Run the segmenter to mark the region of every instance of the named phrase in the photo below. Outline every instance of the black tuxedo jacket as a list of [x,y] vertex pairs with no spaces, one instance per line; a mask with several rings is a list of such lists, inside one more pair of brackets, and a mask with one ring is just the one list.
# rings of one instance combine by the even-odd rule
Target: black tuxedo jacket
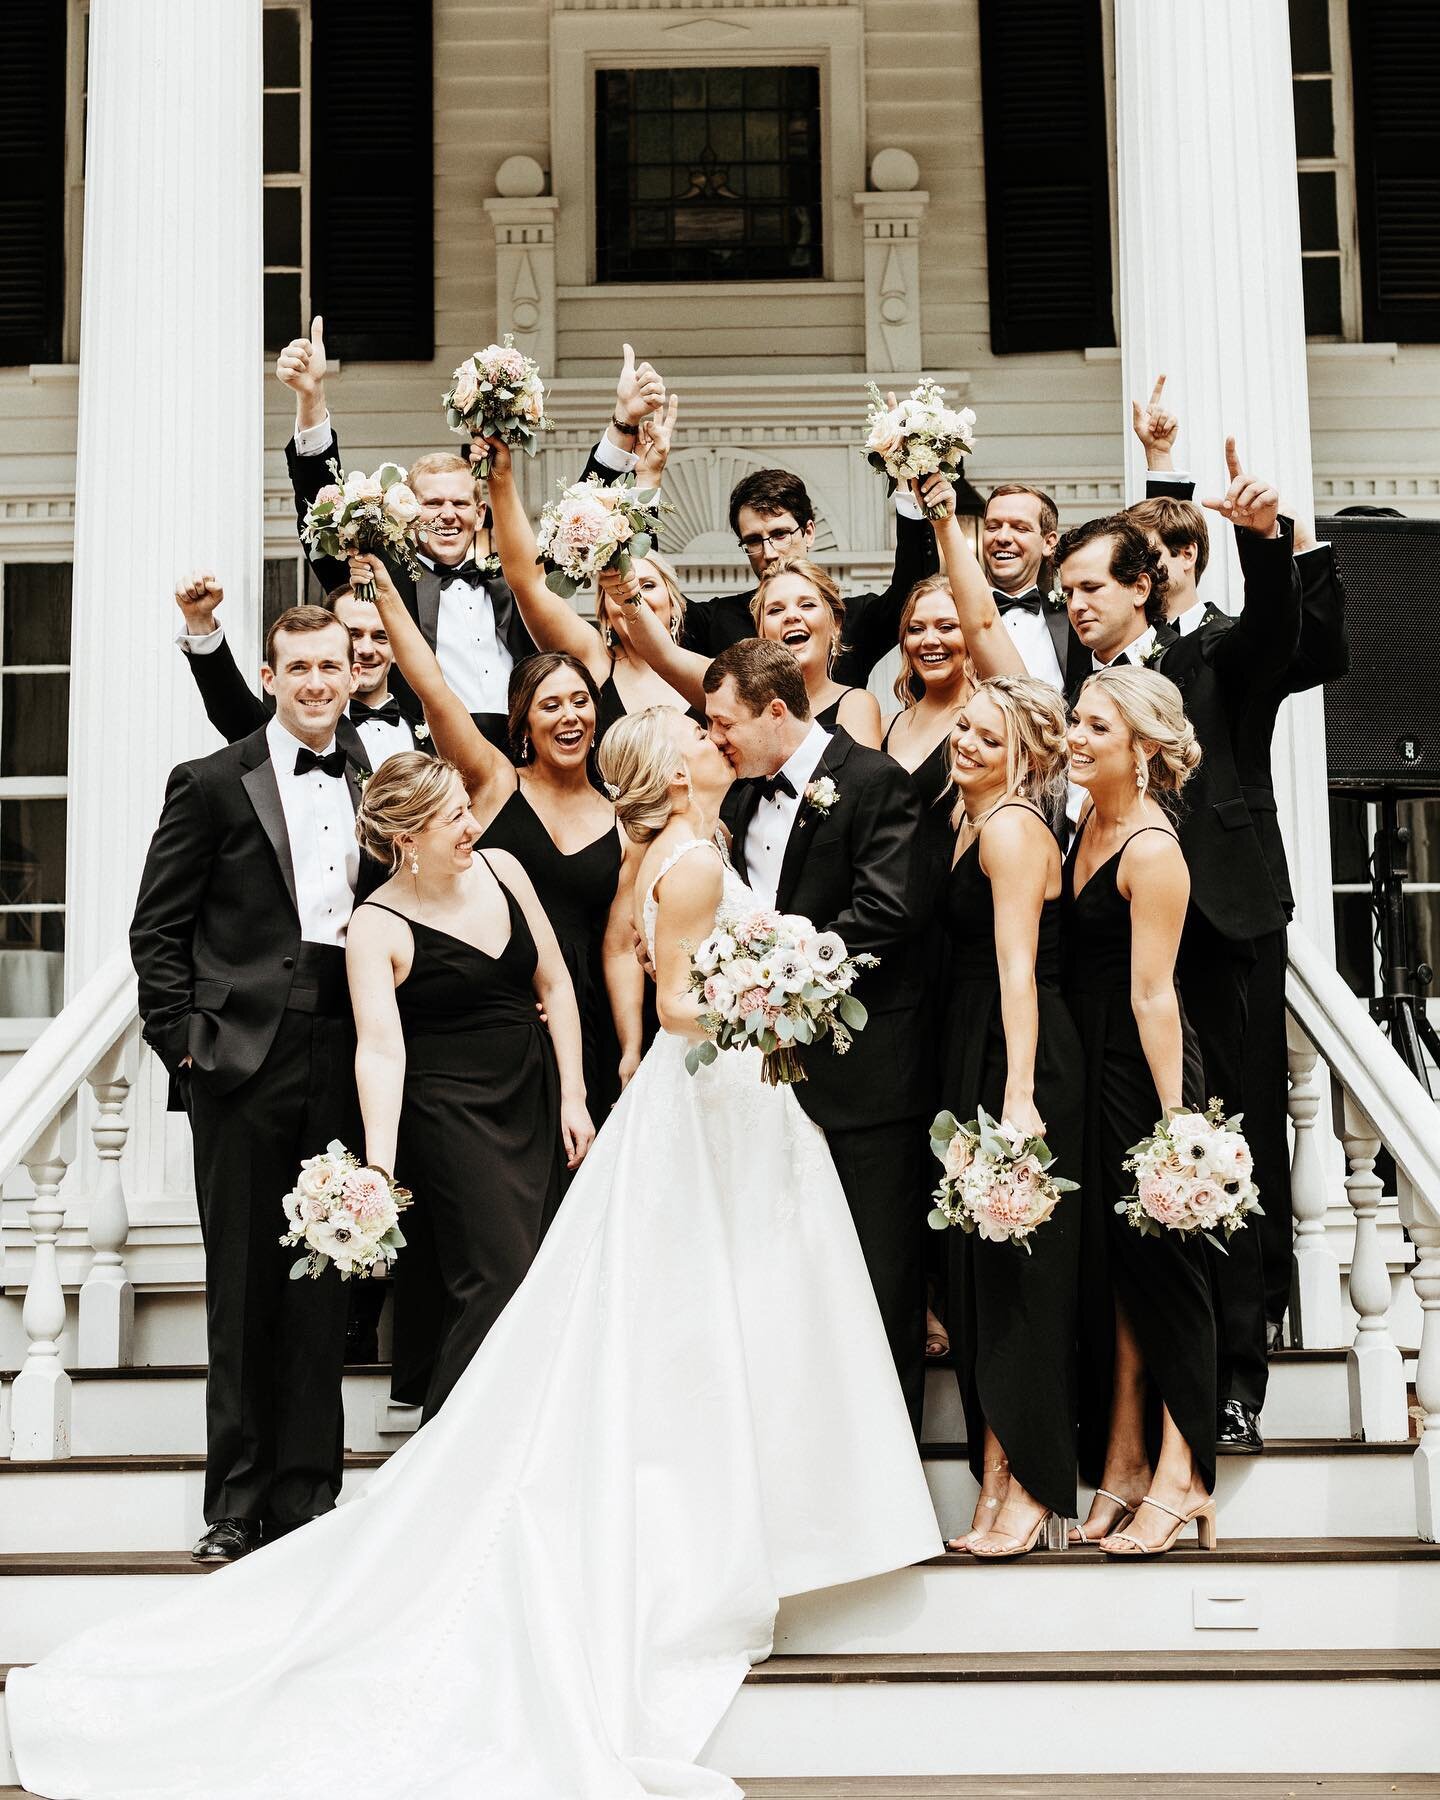
[[1293,526],[1283,519],[1280,537],[1268,540],[1243,530],[1236,532],[1246,594],[1243,612],[1232,620],[1214,609],[1200,627],[1183,638],[1163,626],[1156,636],[1161,651],[1152,664],[1177,685],[1203,752],[1202,762],[1182,791],[1179,835],[1191,876],[1191,904],[1225,938],[1245,941],[1284,927],[1285,919],[1244,793],[1237,751],[1240,718],[1258,689],[1279,679],[1294,657],[1299,637],[1301,604],[1299,577],[1293,557]]
[[[440,574],[423,567],[418,581],[400,562],[387,560],[387,567],[398,592],[432,650],[436,645],[441,589]],[[316,455],[300,456],[292,437],[285,450],[296,508],[298,530],[315,495],[332,479],[331,460],[343,467],[338,440],[333,434],[329,449]],[[516,664],[537,649],[525,626],[512,592],[502,576],[485,576],[483,584],[492,602],[498,639],[505,644]],[[315,556],[307,552],[307,560],[327,593],[349,581],[348,565],[342,561]],[[392,674],[390,684],[404,711],[416,722],[423,716],[421,707],[397,668]]]
[[[846,620],[842,647],[833,669],[834,680],[847,685],[866,686],[875,667],[898,643],[899,617],[906,599],[917,582],[939,571],[939,556],[930,522],[897,515],[896,553],[891,582],[883,593],[850,594],[845,597]],[[699,654],[713,657],[734,643],[757,635],[750,608],[755,588],[706,600],[687,600],[683,646]],[[598,462],[592,450],[581,477],[587,480],[592,474],[605,483],[616,479],[616,473]]]
[[[244,679],[235,662],[227,636],[214,650],[198,656],[186,655],[186,660],[205,709],[208,721],[232,745],[263,727],[274,713],[274,701],[267,693],[256,694]],[[342,715],[336,726],[336,741],[360,767],[368,767],[368,757],[357,729],[347,716]],[[402,707],[402,721],[410,731],[413,748],[429,750],[429,744],[415,741],[415,722]]]
[[[857,1129],[914,1116],[924,1077],[916,1014],[923,993],[915,941],[918,924],[914,846],[920,806],[908,774],[888,756],[856,744],[842,728],[836,728],[812,779],[829,776],[839,792],[834,805],[824,813],[801,801],[784,854],[777,896],[778,908],[808,917],[820,929],[837,930],[852,953],[868,952],[880,957],[880,966],[862,975],[853,991],[869,1010],[869,1021],[843,1058],[834,1054],[830,1039],[802,1051],[809,1078],[794,1089],[805,1111],[825,1130]],[[745,877],[745,837],[760,798],[758,784],[747,780],[732,787],[722,815],[732,831],[732,860]]]
[[[137,972],[143,1035],[173,1075],[188,1053],[198,1076],[217,1094],[231,1091],[259,1068],[269,1050],[290,997],[301,938],[290,843],[264,730],[201,759],[180,764],[172,771],[160,818],[147,855],[130,932],[131,957]],[[381,866],[362,854],[356,903],[385,879]],[[346,771],[352,802],[358,806],[362,775],[369,767],[361,746]]]

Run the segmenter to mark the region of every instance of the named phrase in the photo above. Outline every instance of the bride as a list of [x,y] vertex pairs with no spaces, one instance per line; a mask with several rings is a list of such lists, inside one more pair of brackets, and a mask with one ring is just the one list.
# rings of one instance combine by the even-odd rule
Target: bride
[[824,1139],[787,1089],[763,1086],[754,1052],[729,1052],[691,1078],[683,1060],[697,1029],[685,947],[709,935],[718,903],[749,900],[719,841],[718,812],[731,772],[701,728],[675,710],[659,707],[622,719],[606,737],[601,761],[627,832],[646,848],[636,884],[663,1028],[580,1169],[530,1273],[435,1417],[389,1462],[360,1498],[141,1614],[96,1627],[8,1681],[8,1716],[21,1782],[51,1800],[595,1800],[738,1800],[738,1787],[695,1763],[752,1664],[768,1656],[779,1597],[874,1575],[939,1553],[939,1534],[864,1263]]

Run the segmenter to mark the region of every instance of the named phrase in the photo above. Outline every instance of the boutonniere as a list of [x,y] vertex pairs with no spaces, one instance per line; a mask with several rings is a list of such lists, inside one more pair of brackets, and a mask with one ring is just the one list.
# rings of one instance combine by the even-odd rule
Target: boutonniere
[[362,793],[373,775],[373,769],[363,769],[352,763],[349,766],[349,772]]
[[804,799],[807,806],[822,816],[828,814],[838,801],[840,793],[831,777],[825,776],[810,782],[804,792]]
[[1063,590],[1057,583],[1044,597],[1046,606],[1053,612],[1066,612],[1066,602]]
[[1141,659],[1142,666],[1152,669],[1158,667],[1159,663],[1168,647],[1168,643],[1157,639],[1144,654]]
[[502,572],[501,560],[497,554],[492,553],[478,562],[478,567],[481,573],[486,576],[500,576]]
[[414,738],[417,743],[425,743],[430,740],[431,734],[427,724],[423,720],[412,725],[412,730]]

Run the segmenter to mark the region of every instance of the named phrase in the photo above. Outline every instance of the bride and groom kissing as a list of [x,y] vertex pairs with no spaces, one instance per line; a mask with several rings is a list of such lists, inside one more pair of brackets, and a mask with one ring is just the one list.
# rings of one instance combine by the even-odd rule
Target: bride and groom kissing
[[[757,638],[724,650],[705,674],[708,730],[664,707],[625,717],[607,735],[599,759],[624,829],[640,850],[635,915],[654,969],[661,1031],[579,1169],[525,1280],[435,1415],[352,1501],[140,1616],[97,1627],[11,1679],[6,1701],[21,1780],[43,1796],[203,1791],[211,1800],[362,1800],[664,1796],[678,1800],[738,1800],[728,1777],[695,1765],[751,1664],[768,1655],[780,1597],[871,1576],[939,1553],[939,1534],[914,1441],[923,1371],[924,1114],[910,858],[918,804],[900,766],[812,723],[801,672],[784,646]],[[684,1058],[698,1031],[688,963],[722,904],[797,912],[881,960],[859,987],[870,1021],[844,1059],[823,1047],[806,1052],[808,1080],[788,1088],[762,1084],[757,1053],[725,1054],[691,1077]]]

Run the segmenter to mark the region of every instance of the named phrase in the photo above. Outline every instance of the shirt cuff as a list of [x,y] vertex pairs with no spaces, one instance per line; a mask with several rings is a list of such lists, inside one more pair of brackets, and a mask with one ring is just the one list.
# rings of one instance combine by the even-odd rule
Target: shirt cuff
[[1302,550],[1294,551],[1295,560],[1298,562],[1301,558],[1315,554],[1320,551],[1332,549],[1328,541],[1322,540]]
[[893,497],[894,505],[897,516],[916,521],[923,521],[926,516],[923,508],[908,488],[897,487]]
[[1192,478],[1188,470],[1178,468],[1170,470],[1146,470],[1146,476],[1147,488],[1151,481],[1174,482],[1188,482],[1193,484]]
[[177,635],[175,642],[187,656],[208,655],[217,650],[224,639],[224,626],[218,623],[213,631],[202,635],[193,635],[183,632]]
[[294,441],[297,455],[303,457],[313,457],[324,453],[335,442],[331,418],[327,411],[321,423],[312,427],[302,428],[297,422],[294,433]]
[[639,458],[637,453],[624,450],[613,444],[608,437],[602,435],[594,450],[594,459],[603,467],[617,473],[630,473],[637,467]]

